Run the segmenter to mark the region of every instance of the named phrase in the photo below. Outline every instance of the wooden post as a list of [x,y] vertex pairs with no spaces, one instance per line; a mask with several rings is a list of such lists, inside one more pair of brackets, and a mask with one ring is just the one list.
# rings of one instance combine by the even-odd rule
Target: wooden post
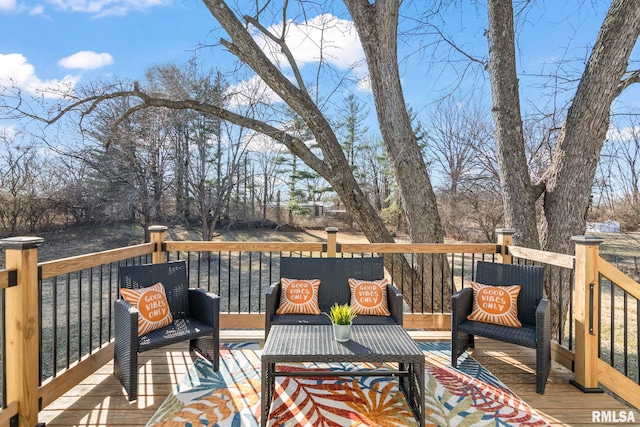
[[599,315],[597,302],[599,277],[598,264],[598,258],[599,244],[603,242],[601,238],[594,236],[575,236],[571,238],[575,243],[575,285],[573,306],[574,310],[575,338],[575,362],[574,367],[575,379],[570,382],[585,393],[593,393],[604,392],[598,386],[597,370],[599,323]]
[[331,258],[335,258],[337,255],[337,237],[338,227],[326,227],[325,232],[326,230],[327,236],[327,257]]
[[496,229],[497,237],[497,244],[500,250],[499,257],[499,261],[504,264],[512,264],[512,257],[508,251],[508,246],[511,246],[513,243],[513,235],[516,230],[507,228]]
[[6,394],[7,402],[18,402],[18,427],[35,427],[38,423],[39,401],[39,365],[40,361],[39,336],[39,321],[37,248],[45,241],[38,237],[13,237],[0,240],[0,245],[6,249],[6,268],[10,270],[17,269],[17,285],[6,289],[6,307],[5,311],[6,331]]
[[150,225],[149,229],[151,236],[151,242],[155,243],[155,247],[154,251],[152,255],[152,263],[156,264],[165,262],[165,253],[164,249],[165,237],[165,233],[168,227],[159,225],[151,226]]

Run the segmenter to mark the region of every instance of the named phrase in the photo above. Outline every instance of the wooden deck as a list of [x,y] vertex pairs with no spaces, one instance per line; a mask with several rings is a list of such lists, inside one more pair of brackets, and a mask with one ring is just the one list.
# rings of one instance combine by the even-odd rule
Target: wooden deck
[[[113,374],[113,364],[108,364],[40,412],[39,421],[45,422],[48,427],[61,426],[89,426],[93,427],[112,426],[143,426],[170,393],[177,382],[187,371],[193,360],[185,343],[141,354],[139,362],[140,366],[139,400],[132,403],[128,402],[118,381]],[[583,426],[606,425],[592,423],[592,410],[602,410],[629,411],[630,408],[607,394],[584,394],[568,383],[574,374],[555,363],[544,395],[535,394],[535,354],[533,350],[478,337],[473,356],[541,414],[552,426]],[[232,340],[227,334],[223,334],[223,341],[257,341],[263,332],[259,331],[240,335],[235,332]],[[426,335],[422,334],[415,339],[441,340],[443,335]],[[640,425],[640,412],[635,411],[636,425]],[[440,362],[448,364],[449,360]]]

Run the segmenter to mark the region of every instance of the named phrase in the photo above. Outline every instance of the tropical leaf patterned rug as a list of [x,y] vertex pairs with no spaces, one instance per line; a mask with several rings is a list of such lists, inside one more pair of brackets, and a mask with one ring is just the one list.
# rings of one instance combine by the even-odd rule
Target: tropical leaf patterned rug
[[[382,426],[397,427],[418,425],[397,384],[397,380],[390,377],[342,377],[334,378],[288,377],[276,379],[276,388],[269,419],[269,427],[310,426]],[[236,343],[222,345],[219,372],[214,372],[210,363],[202,358],[197,359],[187,374],[150,420],[146,427],[251,427],[260,425],[260,351],[258,343]],[[426,356],[426,424],[437,426],[549,426],[541,416],[472,358],[466,354],[460,357],[458,370],[444,366],[443,360],[449,360],[450,348],[449,343],[419,343]],[[291,365],[282,369],[347,369],[354,370],[372,366],[346,364],[309,364]]]

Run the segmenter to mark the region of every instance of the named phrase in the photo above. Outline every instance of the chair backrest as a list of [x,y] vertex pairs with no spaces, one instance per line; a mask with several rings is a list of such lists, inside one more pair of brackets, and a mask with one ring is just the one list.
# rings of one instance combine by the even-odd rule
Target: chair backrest
[[185,261],[172,262],[157,264],[148,264],[132,266],[123,266],[119,268],[120,284],[120,288],[135,289],[145,288],[159,282],[164,285],[168,303],[174,319],[189,317],[188,294],[189,285]]
[[348,283],[349,278],[368,280],[375,280],[384,278],[384,266],[382,257],[350,258],[312,258],[282,257],[280,261],[280,278],[303,279],[320,279],[321,283],[319,289],[318,301],[321,312],[327,312],[334,303],[344,304],[350,302],[350,289]]
[[543,267],[535,266],[513,265],[496,263],[478,261],[476,271],[475,281],[479,283],[497,286],[521,285],[521,289],[518,299],[518,318],[524,324],[535,325],[535,312],[538,304],[543,297],[544,277],[544,271]]

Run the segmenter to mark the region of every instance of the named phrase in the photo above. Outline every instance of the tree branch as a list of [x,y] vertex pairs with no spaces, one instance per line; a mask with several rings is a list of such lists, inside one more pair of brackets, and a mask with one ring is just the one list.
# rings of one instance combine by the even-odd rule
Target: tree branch
[[291,51],[283,38],[276,37],[267,30],[258,20],[246,15],[244,17],[245,21],[249,23],[261,31],[261,33],[278,45],[285,56],[294,74],[296,80],[300,89],[308,93],[308,92],[299,69]]
[[316,156],[303,141],[290,135],[286,132],[264,122],[238,114],[218,106],[190,99],[186,99],[177,101],[148,95],[138,87],[134,87],[134,90],[127,96],[133,96],[141,99],[144,105],[142,108],[154,107],[162,107],[175,110],[188,109],[212,115],[237,125],[248,128],[268,136],[282,143],[293,153],[299,157],[307,164],[318,173],[323,176],[330,176],[330,169],[327,164]]
[[433,27],[445,43],[451,46],[454,50],[458,52],[469,60],[476,63],[481,64],[485,69],[487,66],[487,62],[476,58],[472,56],[463,50],[459,47],[451,40],[447,37],[444,34],[440,29],[434,26]]
[[635,70],[626,78],[621,81],[617,87],[615,93],[614,98],[620,96],[623,91],[633,84],[640,82],[640,70]]

